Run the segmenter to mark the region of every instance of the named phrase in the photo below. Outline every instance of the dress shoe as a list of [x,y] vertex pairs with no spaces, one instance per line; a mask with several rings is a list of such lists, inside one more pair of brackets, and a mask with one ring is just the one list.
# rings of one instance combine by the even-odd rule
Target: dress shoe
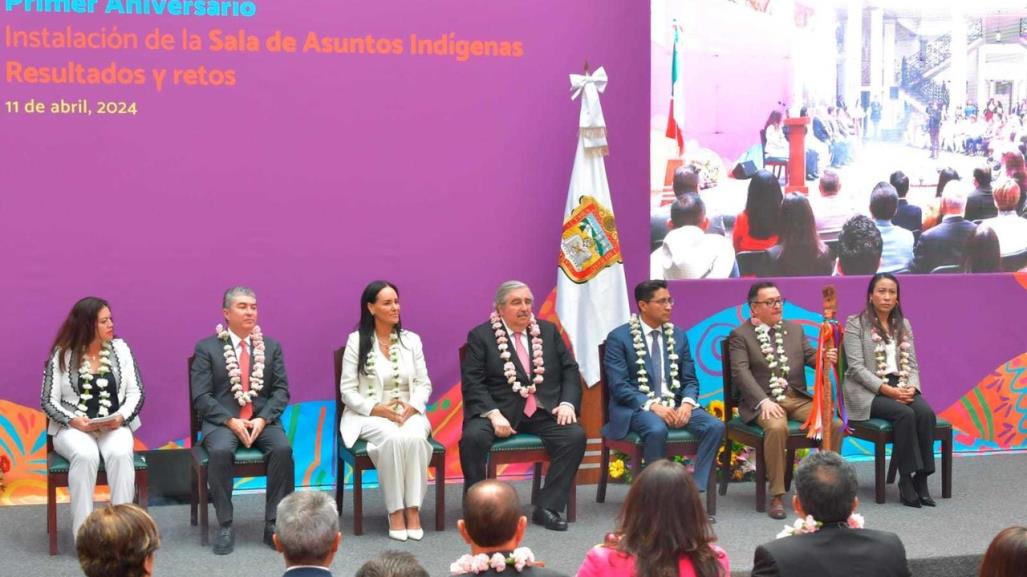
[[233,552],[234,548],[234,533],[231,526],[225,526],[223,527],[219,527],[215,540],[212,547],[214,554],[219,555],[227,555]]
[[918,473],[913,476],[914,487],[921,505],[931,507],[935,507],[936,503],[930,495],[927,483],[927,475]]
[[408,532],[405,528],[403,529],[395,530],[391,528],[391,522],[387,516],[387,526],[389,527],[388,534],[389,538],[394,540],[401,541],[407,541],[408,537]]
[[712,525],[715,524],[716,524],[716,517],[712,515],[708,515],[708,523]]
[[559,513],[539,507],[535,509],[532,518],[533,522],[538,525],[541,525],[550,530],[557,531],[566,531],[568,528],[567,522],[561,518]]
[[420,541],[424,537],[424,532],[422,528],[414,529],[408,529],[406,530],[407,536],[410,540]]
[[904,474],[900,476],[898,484],[900,501],[903,505],[915,508],[921,508],[921,504],[919,496],[916,492],[912,476]]
[[786,514],[782,498],[781,496],[774,496],[771,500],[768,510],[768,516],[778,520],[785,519]]
[[265,526],[263,536],[263,542],[268,546],[273,549],[275,548],[273,537],[276,531],[275,522],[273,521],[265,522]]

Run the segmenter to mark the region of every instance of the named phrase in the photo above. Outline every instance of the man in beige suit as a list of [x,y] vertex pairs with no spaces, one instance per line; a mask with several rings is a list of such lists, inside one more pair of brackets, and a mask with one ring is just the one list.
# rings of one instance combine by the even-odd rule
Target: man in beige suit
[[[767,514],[776,520],[786,517],[783,503],[786,447],[789,420],[805,422],[812,408],[812,396],[806,391],[805,366],[816,367],[816,352],[805,337],[799,324],[782,319],[784,300],[776,286],[769,282],[758,282],[751,286],[747,297],[752,319],[732,331],[729,337],[729,350],[732,379],[741,394],[739,412],[742,419],[748,423],[754,422],[764,429],[764,454],[772,498]],[[832,423],[833,450],[837,451],[842,441],[843,429],[841,421],[835,417]],[[831,364],[837,363],[837,349],[830,349],[824,355]]]

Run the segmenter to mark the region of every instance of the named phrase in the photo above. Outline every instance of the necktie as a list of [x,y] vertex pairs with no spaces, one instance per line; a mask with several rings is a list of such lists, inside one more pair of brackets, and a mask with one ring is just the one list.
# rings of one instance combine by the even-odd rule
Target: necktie
[[[513,338],[517,355],[523,368],[529,379],[532,379],[532,366],[530,357],[523,342],[522,333],[516,333]],[[537,410],[537,403],[534,394],[529,394],[524,408],[524,414],[530,418]]]
[[658,328],[651,331],[651,356],[654,373],[653,375],[654,381],[652,388],[658,398],[662,395],[662,381],[663,367],[662,352],[660,346],[660,332]]
[[[241,386],[244,393],[249,391],[250,367],[250,356],[247,345],[245,341],[240,341],[240,351],[238,356],[239,366],[241,374]],[[251,401],[240,408],[240,418],[244,420],[251,420],[253,409]]]

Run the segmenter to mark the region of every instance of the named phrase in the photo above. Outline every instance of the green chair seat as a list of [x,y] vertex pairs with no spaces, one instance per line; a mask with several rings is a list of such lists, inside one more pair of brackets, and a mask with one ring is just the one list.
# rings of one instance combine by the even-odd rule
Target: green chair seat
[[[70,462],[62,456],[55,452],[47,454],[47,469],[48,473],[60,474],[61,473],[68,473],[70,469]],[[148,465],[144,454],[138,453],[134,453],[133,458],[133,462],[135,470],[147,470]],[[101,458],[98,471],[105,471],[105,466],[102,458]]]
[[[698,438],[687,430],[683,429],[668,429],[668,435],[667,442],[671,443],[698,442]],[[643,444],[643,440],[641,436],[635,432],[629,431],[628,435],[619,441],[624,441],[639,445]]]
[[[367,442],[362,439],[358,439],[354,444],[352,448],[346,447],[340,436],[339,443],[340,449],[351,453],[356,457],[363,457],[368,456],[367,447]],[[433,438],[429,438],[428,440],[432,448],[433,454],[440,454],[445,452],[445,447]]]
[[491,448],[491,452],[498,452],[543,449],[544,445],[540,437],[536,435],[527,433],[519,433],[506,438],[496,438]]
[[[253,448],[240,447],[236,448],[234,464],[239,465],[246,465],[262,463],[265,461],[264,455],[259,449]],[[193,453],[201,465],[206,467],[209,459],[209,455],[206,449],[201,444],[193,448]]]
[[[764,438],[764,429],[755,422],[749,423],[744,422],[739,416],[734,416],[727,424],[727,429],[741,432],[756,436],[760,438]],[[806,431],[802,429],[803,423],[789,419],[788,424],[788,432],[789,436],[806,436]]]
[[[856,429],[864,429],[886,433],[891,433],[893,429],[892,422],[878,418],[871,418],[864,421],[850,421],[849,425]],[[936,428],[952,428],[951,423],[946,420],[939,417],[936,423]]]

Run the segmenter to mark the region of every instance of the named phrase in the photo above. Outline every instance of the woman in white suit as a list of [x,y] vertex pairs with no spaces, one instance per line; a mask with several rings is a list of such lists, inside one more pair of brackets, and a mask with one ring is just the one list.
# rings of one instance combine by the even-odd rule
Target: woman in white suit
[[139,427],[138,415],[143,405],[145,396],[137,365],[128,346],[122,339],[114,338],[114,326],[110,308],[105,300],[88,296],[77,302],[60,328],[45,366],[40,405],[48,418],[48,434],[53,436],[54,450],[70,462],[69,487],[75,536],[93,508],[93,495],[101,456],[107,472],[112,505],[130,503],[134,495],[133,431]]
[[343,442],[350,448],[359,438],[367,441],[369,456],[375,465],[389,516],[389,537],[398,540],[420,540],[423,536],[419,514],[427,484],[427,471],[432,452],[428,439],[431,428],[425,413],[431,390],[420,337],[401,328],[398,288],[387,281],[374,281],[364,289],[361,299],[361,315],[358,330],[349,335],[343,359],[340,387],[345,408],[340,425]]
[[843,342],[848,363],[843,384],[843,390],[850,420],[856,421],[878,418],[891,422],[893,429],[893,458],[897,464],[900,475],[899,486],[901,503],[910,507],[935,506],[935,502],[928,492],[927,477],[935,471],[933,448],[936,414],[922,397],[917,358],[911,326],[902,314],[898,279],[889,273],[878,273],[872,278],[868,287],[866,309],[863,313],[848,317]]

